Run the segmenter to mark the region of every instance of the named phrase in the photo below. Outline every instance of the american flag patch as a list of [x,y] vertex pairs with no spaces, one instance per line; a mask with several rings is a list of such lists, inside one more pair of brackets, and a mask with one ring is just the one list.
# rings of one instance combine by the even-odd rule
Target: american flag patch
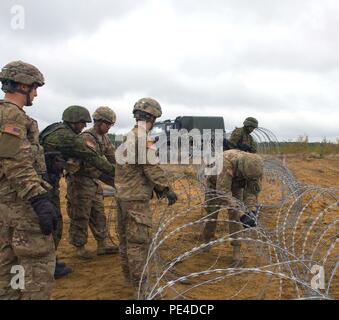
[[94,142],[93,144],[93,142],[89,140],[85,140],[86,145],[90,148],[94,150],[96,150],[96,146]]
[[17,127],[9,125],[8,125],[1,131],[4,133],[10,134],[16,136],[20,136],[21,132],[21,129]]

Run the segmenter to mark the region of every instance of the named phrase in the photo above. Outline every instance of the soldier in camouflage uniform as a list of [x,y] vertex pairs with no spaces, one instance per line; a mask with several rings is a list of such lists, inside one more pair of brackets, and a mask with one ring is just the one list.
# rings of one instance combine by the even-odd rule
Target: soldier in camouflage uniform
[[119,246],[123,272],[127,282],[131,282],[136,289],[138,288],[148,251],[151,238],[152,219],[150,206],[149,203],[154,190],[158,198],[167,197],[169,205],[175,204],[177,198],[176,194],[172,191],[164,172],[159,166],[139,160],[140,153],[146,151],[154,158],[156,151],[151,140],[148,139],[141,151],[137,145],[142,145],[143,136],[147,137],[149,131],[153,128],[156,118],[160,117],[162,113],[160,105],[157,101],[151,98],[144,98],[137,101],[134,107],[133,113],[137,123],[135,127],[127,136],[132,138],[133,141],[129,140],[122,145],[131,144],[134,152],[134,157],[135,163],[130,163],[120,164],[117,159],[115,180],[115,184],[117,191],[118,205],[117,226],[120,244]]
[[[100,179],[107,184],[114,186],[114,180],[109,178],[105,180],[101,171],[84,161],[81,165],[80,170],[72,174],[67,175],[67,207],[70,218],[70,224],[69,233],[70,243],[76,247],[77,255],[81,258],[88,259],[92,259],[93,255],[85,249],[88,235],[88,228],[89,226],[97,242],[97,254],[101,255],[117,253],[119,248],[114,244],[110,246],[107,241],[108,234],[107,229],[106,218],[104,210],[104,203],[103,190],[99,180]],[[109,139],[107,134],[112,125],[116,122],[116,116],[113,110],[107,107],[100,107],[93,113],[94,126],[80,134],[86,145],[100,155],[106,158],[110,163],[115,164],[115,149]]]
[[[50,299],[54,281],[53,277],[55,266],[55,249],[51,233],[57,222],[57,214],[54,207],[48,197],[48,191],[52,188],[41,177],[45,170],[43,153],[38,141],[38,129],[36,121],[26,115],[23,107],[32,105],[33,100],[37,95],[37,88],[44,85],[44,78],[38,69],[32,65],[19,61],[15,61],[6,65],[0,72],[0,79],[5,96],[4,100],[0,101],[0,299]],[[24,290],[14,290],[10,285],[12,276],[11,268],[16,265],[22,265],[24,272]]]
[[228,147],[231,149],[238,149],[246,152],[255,153],[257,152],[257,148],[253,138],[250,133],[254,131],[254,129],[258,128],[258,122],[255,118],[251,117],[249,117],[245,119],[244,123],[244,127],[240,128],[236,128],[232,133],[230,138],[228,140]]
[[[84,127],[86,127],[86,123],[91,122],[90,114],[86,108],[79,106],[71,106],[64,110],[62,117],[63,122],[53,124],[44,129],[40,134],[40,142],[44,147],[47,169],[48,182],[53,186],[53,196],[52,201],[58,209],[59,214],[61,218],[57,230],[54,234],[55,246],[57,248],[62,236],[63,227],[60,206],[60,191],[59,182],[64,170],[70,173],[79,169],[81,161],[88,163],[99,170],[104,174],[114,180],[115,167],[104,157],[100,155],[87,145],[79,135]],[[63,275],[68,273],[64,266],[60,265],[60,274]]]
[[[236,223],[229,223],[229,231],[233,238],[238,238],[237,234],[241,229],[241,222],[245,228],[256,226],[257,198],[261,188],[261,181],[263,173],[263,162],[260,156],[238,150],[229,150],[223,152],[223,167],[222,171],[218,176],[212,175],[207,178],[207,186],[210,192],[206,196],[208,219],[217,219],[220,208],[225,205],[235,209],[228,209],[229,220]],[[202,236],[204,242],[208,242],[213,239],[216,227],[216,221],[206,221]],[[233,252],[233,257],[234,263],[241,263],[240,248],[240,240],[232,240]],[[246,208],[245,213],[239,201],[243,202]]]

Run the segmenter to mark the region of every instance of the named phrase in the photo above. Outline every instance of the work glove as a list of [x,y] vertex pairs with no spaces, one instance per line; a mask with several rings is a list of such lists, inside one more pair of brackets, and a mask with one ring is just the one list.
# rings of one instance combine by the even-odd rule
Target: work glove
[[177,196],[176,193],[168,188],[166,188],[163,190],[161,190],[161,191],[156,188],[154,188],[153,191],[154,191],[156,195],[159,200],[166,196],[168,200],[168,206],[170,206],[174,204],[177,200]]
[[30,202],[34,210],[38,217],[41,231],[44,235],[49,235],[53,232],[52,231],[56,229],[59,218],[57,212],[55,208],[48,198],[48,197],[45,193],[44,195],[40,195],[32,198]]
[[242,223],[244,228],[253,228],[257,226],[257,212],[255,211],[251,211],[248,213],[243,214],[240,218],[241,223]]
[[228,150],[230,150],[230,148],[228,140],[225,138],[223,140],[223,151]]
[[237,145],[240,150],[247,152],[252,152],[252,147],[246,144],[238,143],[238,145]]
[[153,190],[156,195],[157,199],[159,199],[159,200],[164,197],[164,196],[166,189],[161,191],[156,189],[155,187],[154,190]]
[[168,201],[168,206],[170,206],[174,204],[177,200],[177,196],[175,192],[174,191],[170,191],[166,194]]

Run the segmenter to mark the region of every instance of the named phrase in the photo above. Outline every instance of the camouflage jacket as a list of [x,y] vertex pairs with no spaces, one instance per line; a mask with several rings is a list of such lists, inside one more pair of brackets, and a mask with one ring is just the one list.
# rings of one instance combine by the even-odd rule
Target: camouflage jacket
[[[141,163],[138,163],[138,127],[135,127],[129,134],[134,134],[135,139],[134,142],[135,160],[135,164],[130,163],[124,164],[119,164],[118,160],[116,165],[115,184],[117,191],[117,197],[121,200],[125,201],[134,200],[150,200],[152,196],[153,190],[155,188],[160,191],[170,188],[169,183],[162,168],[158,165],[151,164],[147,160],[145,164]],[[145,151],[150,153],[151,157],[155,156],[156,151],[150,141],[147,141]],[[128,145],[128,141],[123,144]],[[140,128],[139,128],[139,130],[145,130]]]
[[40,145],[39,140],[39,130],[37,121],[27,116],[28,120],[27,133],[27,137],[31,144],[31,145],[33,156],[34,161],[33,166],[36,171],[41,177],[45,174],[47,173],[47,171],[44,154],[44,150],[42,146]]
[[210,189],[215,189],[224,198],[227,203],[233,207],[239,207],[237,200],[233,197],[232,192],[238,189],[244,189],[244,197],[243,201],[245,206],[251,210],[255,210],[257,203],[257,197],[261,187],[261,179],[247,181],[242,175],[238,169],[238,164],[239,160],[245,153],[239,150],[229,150],[223,152],[223,168],[221,173],[217,176],[209,176],[207,180],[207,184]]
[[114,176],[114,166],[105,158],[92,149],[87,146],[82,138],[72,130],[70,126],[66,123],[55,123],[44,129],[40,134],[40,143],[43,145],[46,157],[48,173],[55,173],[50,168],[48,157],[47,155],[55,152],[59,152],[64,160],[74,159],[85,162],[91,165],[102,172],[109,175]]
[[[115,149],[110,140],[107,134],[103,135],[98,134],[93,127],[85,131],[80,134],[81,137],[87,146],[101,156],[106,158],[110,163],[115,165]],[[92,178],[97,179],[101,176],[102,172],[83,160],[81,164],[80,170],[75,173],[75,175],[80,176],[84,176]],[[115,178],[112,176],[112,180]]]
[[240,128],[235,128],[232,133],[230,138],[228,140],[228,146],[232,149],[239,149],[244,151],[248,151],[243,149],[241,145],[245,145],[245,147],[249,148],[248,152],[256,153],[257,151],[256,143],[255,143],[253,138],[250,134],[246,133],[246,132],[244,127]]
[[38,142],[37,137],[37,124],[34,120],[27,116],[23,109],[12,103],[4,101],[0,101],[0,201],[4,202],[9,201],[15,201],[17,197],[24,200],[28,200],[33,197],[47,193],[50,188],[48,184],[41,179],[36,170],[40,167],[42,171],[44,170],[43,161],[41,157],[41,147]]

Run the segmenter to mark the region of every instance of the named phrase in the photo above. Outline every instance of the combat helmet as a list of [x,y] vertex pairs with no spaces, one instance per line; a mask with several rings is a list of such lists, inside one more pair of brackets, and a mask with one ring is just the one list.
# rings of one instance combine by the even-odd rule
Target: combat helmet
[[258,120],[253,117],[248,117],[244,120],[243,124],[246,128],[246,126],[256,128],[258,128]]
[[62,116],[62,120],[67,122],[74,123],[83,122],[90,123],[91,121],[91,117],[89,112],[86,108],[81,106],[74,105],[65,109]]
[[142,98],[135,103],[133,111],[134,117],[136,117],[141,114],[147,114],[157,118],[161,117],[162,113],[162,110],[160,105],[155,99],[151,98]]
[[249,180],[261,178],[263,174],[263,162],[262,158],[258,155],[257,154],[249,153],[242,152],[238,162],[238,169],[244,178]]
[[32,65],[21,61],[14,61],[7,64],[1,69],[0,76],[0,81],[4,84],[10,81],[17,83],[25,84],[31,86],[35,84],[38,86],[44,86],[44,78],[43,74],[39,70],[39,69]]
[[116,122],[116,115],[114,111],[108,107],[107,106],[103,106],[96,109],[92,116],[94,121],[99,121],[99,120],[107,122],[113,124]]

